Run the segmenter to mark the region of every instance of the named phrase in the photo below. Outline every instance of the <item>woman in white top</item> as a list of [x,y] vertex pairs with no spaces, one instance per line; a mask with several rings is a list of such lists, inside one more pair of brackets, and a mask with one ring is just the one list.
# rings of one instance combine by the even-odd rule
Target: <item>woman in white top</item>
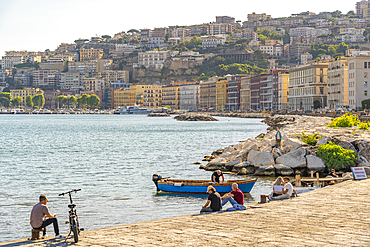
[[285,184],[283,179],[280,175],[275,181],[273,184],[273,191],[271,196],[273,197],[277,196],[282,195],[285,187]]

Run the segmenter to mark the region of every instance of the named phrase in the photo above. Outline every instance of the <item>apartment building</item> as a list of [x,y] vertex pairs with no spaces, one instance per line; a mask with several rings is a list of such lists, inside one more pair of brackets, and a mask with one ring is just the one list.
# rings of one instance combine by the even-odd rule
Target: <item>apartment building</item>
[[258,75],[250,78],[250,105],[251,109],[255,110],[259,110],[261,109],[260,102],[260,82],[263,75]]
[[65,43],[61,43],[57,48],[55,51],[60,52],[67,52],[76,50],[76,44],[72,43],[72,44]]
[[43,108],[52,109],[57,109],[58,107],[57,97],[62,94],[61,93],[59,90],[45,90],[43,94],[44,95],[45,103]]
[[101,59],[103,57],[104,51],[103,49],[96,49],[92,48],[88,49],[83,48],[81,49],[80,50],[80,61],[92,60]]
[[231,38],[234,39],[240,39],[244,38],[250,40],[257,40],[258,38],[258,34],[256,32],[252,31],[251,32],[247,32],[233,33],[231,34]]
[[65,72],[61,73],[59,88],[63,90],[70,90],[83,89],[83,80],[85,76],[85,74],[77,72]]
[[224,111],[228,102],[227,91],[228,93],[228,80],[225,78],[219,78],[217,82],[216,83],[216,110],[219,111]]
[[226,16],[216,16],[216,23],[226,23],[233,24],[235,23],[235,19],[234,17]]
[[261,20],[265,20],[269,18],[271,19],[271,15],[267,15],[266,13],[258,14],[257,15],[254,11],[252,14],[248,14],[247,19],[248,17],[248,22],[253,22]]
[[286,71],[282,71],[284,72],[278,72],[278,76],[277,95],[277,104],[276,109],[281,110],[288,110],[289,105],[288,104],[288,97],[289,89],[288,91],[289,81],[289,73]]
[[327,75],[328,63],[323,63],[315,62],[313,63],[296,67],[289,70],[289,94],[288,98],[289,104],[289,110],[297,110],[301,109],[311,111],[314,107],[315,100],[320,106],[322,108],[326,107],[327,103]]
[[37,94],[43,94],[43,91],[38,88],[25,88],[23,89],[10,89],[10,94],[11,94],[13,98],[18,96],[22,98],[21,106],[26,106],[26,98],[29,94],[32,97],[36,95]]
[[176,28],[172,30],[172,34],[171,37],[176,38],[180,38],[189,37],[190,35],[190,29],[188,28]]
[[68,71],[70,72],[89,73],[96,73],[105,71],[111,69],[111,66],[113,62],[113,60],[109,59],[101,59],[99,60],[91,60],[79,62],[69,62],[68,65]]
[[9,69],[14,67],[15,65],[25,63],[26,56],[2,56],[1,64],[1,68],[4,69]]
[[152,36],[152,30],[150,29],[141,29],[140,31],[140,35],[142,39],[144,39],[148,38]]
[[228,81],[227,99],[226,110],[231,111],[235,111],[240,109],[240,100],[241,80],[241,76],[228,75],[226,77]]
[[190,35],[192,36],[193,35],[199,35],[206,34],[208,33],[208,29],[207,26],[203,25],[194,25],[196,26],[191,26],[189,27],[190,31]]
[[200,91],[199,93],[200,88],[198,83],[193,85],[181,85],[180,88],[180,110],[185,110],[196,111],[199,107],[199,99]]
[[105,85],[105,80],[101,78],[93,77],[89,77],[87,78],[83,78],[83,83],[84,91],[102,91],[104,96],[106,86]]
[[355,55],[348,58],[348,104],[351,109],[355,109],[357,110],[362,109],[362,101],[370,98],[369,89],[369,85],[368,85],[370,73],[370,53],[366,54],[367,53],[359,53],[359,55]]
[[115,44],[115,48],[117,52],[123,52],[123,54],[127,55],[133,52],[137,47],[136,45],[124,44]]
[[135,66],[133,67],[138,67],[143,66],[147,68],[162,69],[166,60],[170,58],[171,54],[170,51],[148,51],[146,52],[139,52],[138,57],[138,63],[133,65]]
[[266,53],[270,54],[272,56],[276,57],[280,57],[284,55],[284,46],[281,44],[276,44],[272,45],[260,45],[260,50],[261,50]]
[[301,54],[303,54],[309,51],[311,47],[311,44],[297,43],[289,45],[289,56],[292,57],[300,58]]
[[301,64],[303,64],[307,63],[307,62],[312,60],[313,58],[312,54],[311,54],[307,52],[306,52],[302,54],[301,53],[300,58]]
[[36,70],[34,71],[33,72],[33,85],[37,87],[43,86],[48,87],[56,87],[59,82],[60,76],[60,72],[57,70]]
[[225,34],[229,32],[232,33],[234,29],[234,25],[225,23],[214,23],[212,24],[208,24],[208,34],[210,35],[214,35]]
[[170,35],[171,34],[170,29],[166,28],[154,28],[154,30],[152,30],[152,32],[151,36],[154,37],[161,37],[162,39],[168,34]]
[[117,82],[118,81],[125,83],[129,83],[129,71],[121,70],[106,70],[98,73],[98,77],[105,79],[105,82],[106,86],[110,86],[109,85]]
[[250,110],[251,108],[250,101],[250,88],[251,76],[242,76],[240,79],[240,106],[239,108],[243,111]]
[[226,37],[223,35],[215,35],[211,36],[202,36],[202,47],[203,49],[214,48],[218,46],[218,45],[222,45],[225,44],[226,40]]
[[370,1],[365,0],[361,0],[361,2],[357,2],[355,8],[356,6],[356,15],[360,17],[358,18],[370,18]]
[[[31,86],[33,81],[33,71],[34,71],[37,69],[33,67],[26,67],[24,68],[19,68],[16,70],[16,74],[14,76],[14,80],[15,84],[19,79],[21,82],[22,86]],[[0,77],[1,78],[5,81],[5,78],[9,76],[5,72],[4,78]],[[1,75],[1,71],[0,73]]]
[[328,106],[331,108],[345,107],[348,106],[348,58],[344,57],[333,59],[329,61],[327,75],[327,94]]
[[174,86],[168,85],[170,86],[163,86],[162,89],[162,106],[165,107],[169,106],[171,110],[176,110],[180,109],[180,86]]
[[143,106],[147,108],[157,108],[162,107],[162,85],[151,85],[151,87],[145,90],[143,94]]
[[216,108],[216,83],[219,79],[216,77],[212,77],[214,78],[211,78],[207,81],[202,81],[199,83],[200,89],[200,108],[203,109],[215,110]]
[[113,96],[113,102],[112,106],[115,108],[121,107],[132,106],[130,98],[131,98],[131,90],[130,92],[129,88],[112,88]]

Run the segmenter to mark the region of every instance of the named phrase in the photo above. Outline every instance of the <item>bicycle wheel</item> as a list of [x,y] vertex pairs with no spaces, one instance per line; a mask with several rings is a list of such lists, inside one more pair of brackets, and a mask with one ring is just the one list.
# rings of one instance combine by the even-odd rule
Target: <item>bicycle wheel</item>
[[78,240],[78,232],[77,225],[75,219],[72,219],[72,231],[74,236],[74,240],[77,244]]

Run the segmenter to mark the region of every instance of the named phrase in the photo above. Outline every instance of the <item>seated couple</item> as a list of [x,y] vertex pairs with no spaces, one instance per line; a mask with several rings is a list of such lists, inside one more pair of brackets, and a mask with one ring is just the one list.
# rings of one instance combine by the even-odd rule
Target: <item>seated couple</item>
[[224,205],[228,202],[230,202],[233,207],[236,208],[241,208],[241,206],[245,209],[244,205],[243,207],[244,201],[244,195],[240,189],[238,189],[238,184],[234,183],[233,185],[232,183],[232,191],[228,193],[221,197],[216,191],[216,189],[212,186],[208,186],[207,191],[208,195],[209,193],[208,199],[206,203],[202,208],[200,212],[207,212],[220,211]]
[[291,180],[287,177],[284,177],[284,180],[282,177],[278,177],[274,183],[273,184],[273,192],[269,195],[269,199],[273,199],[277,200],[282,199],[286,199],[292,197],[292,196],[294,192],[295,196],[298,196],[297,192],[294,189],[291,183],[289,181]]

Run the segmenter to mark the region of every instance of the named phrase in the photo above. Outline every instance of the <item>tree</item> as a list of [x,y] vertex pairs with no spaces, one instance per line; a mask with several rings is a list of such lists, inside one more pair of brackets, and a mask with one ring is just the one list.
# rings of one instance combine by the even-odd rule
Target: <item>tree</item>
[[23,87],[22,83],[20,79],[17,79],[15,86],[15,89],[23,89]]
[[62,106],[66,103],[67,99],[68,98],[64,95],[59,95],[57,98],[57,102],[59,107],[57,108],[61,108],[61,106]]
[[88,94],[87,96],[87,94],[83,94],[83,95],[78,98],[77,97],[77,101],[78,103],[80,108],[85,108],[83,107],[87,105]]
[[12,99],[12,95],[10,93],[6,92],[2,92],[1,94],[0,92],[0,105],[7,107],[9,107],[10,103]]
[[71,95],[69,99],[69,102],[72,104],[73,108],[74,108],[77,103],[77,98],[73,95]]
[[26,106],[32,108],[33,107],[32,96],[30,95],[29,94],[26,98]]
[[100,102],[100,100],[98,96],[94,94],[93,94],[89,97],[88,98],[87,103],[90,107],[91,108],[95,108]]
[[32,100],[34,108],[39,108],[39,109],[43,108],[43,107],[45,103],[45,99],[43,94],[36,94],[36,95],[32,97]]
[[23,100],[22,97],[18,96],[17,96],[13,98],[12,103],[13,106],[17,106],[17,107],[21,104]]
[[102,39],[103,38],[108,40],[111,39],[111,36],[109,35],[102,35]]
[[128,33],[138,33],[140,32],[136,29],[131,29],[126,32]]

